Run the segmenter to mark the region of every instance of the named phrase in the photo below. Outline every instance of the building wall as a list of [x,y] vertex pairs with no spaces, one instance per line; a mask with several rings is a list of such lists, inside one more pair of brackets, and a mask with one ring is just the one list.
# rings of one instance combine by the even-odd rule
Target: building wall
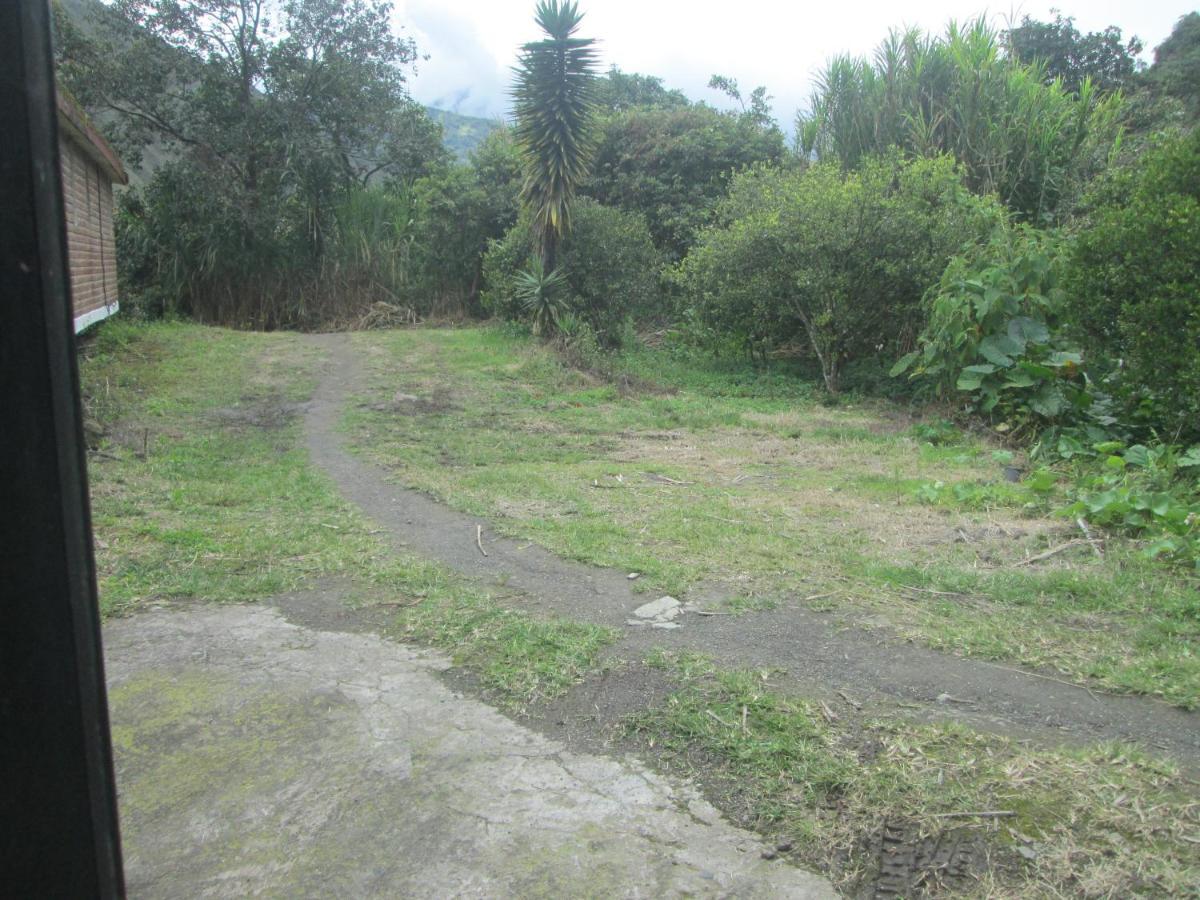
[[118,299],[115,242],[113,226],[113,194],[111,179],[73,140],[63,139],[60,145],[60,152],[67,228],[68,258],[74,313],[78,331],[80,321],[89,322],[101,318],[106,307],[115,307]]

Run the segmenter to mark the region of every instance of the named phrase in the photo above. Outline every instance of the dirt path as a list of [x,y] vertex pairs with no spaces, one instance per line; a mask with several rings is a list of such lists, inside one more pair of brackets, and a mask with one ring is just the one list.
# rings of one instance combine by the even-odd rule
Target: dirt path
[[[601,569],[562,559],[536,546],[494,535],[484,521],[460,513],[391,481],[387,472],[347,451],[336,426],[348,397],[361,390],[364,378],[347,334],[313,335],[311,340],[329,356],[305,420],[306,441],[314,462],[330,474],[343,494],[375,521],[397,548],[420,552],[507,594],[506,601],[533,611],[624,628],[628,635],[612,652],[625,659],[639,659],[652,647],[703,651],[725,666],[782,668],[797,689],[839,705],[854,700],[869,713],[888,715],[901,710],[913,717],[958,719],[985,729],[1055,741],[1121,740],[1169,753],[1190,766],[1200,763],[1200,716],[1145,698],[1106,695],[1059,681],[1050,676],[1023,672],[896,642],[877,631],[834,628],[826,615],[788,607],[736,617],[683,614],[675,630],[626,627],[632,611],[654,597],[634,593],[624,572]],[[645,707],[645,691],[618,676],[581,689],[590,708]],[[715,588],[684,599],[712,601]],[[477,526],[483,526],[483,555],[476,543]]]

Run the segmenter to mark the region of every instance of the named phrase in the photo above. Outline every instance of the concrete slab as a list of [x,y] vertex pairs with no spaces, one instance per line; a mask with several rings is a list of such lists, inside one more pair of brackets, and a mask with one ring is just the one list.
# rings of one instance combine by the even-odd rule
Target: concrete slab
[[632,759],[572,753],[477,701],[453,693],[435,674],[449,664],[444,657],[370,635],[319,631],[287,622],[276,609],[260,606],[200,606],[180,611],[152,611],[106,625],[105,640],[125,853],[131,897],[556,897],[834,897],[829,883],[778,860],[766,861],[758,838],[727,823],[690,785],[662,778]]

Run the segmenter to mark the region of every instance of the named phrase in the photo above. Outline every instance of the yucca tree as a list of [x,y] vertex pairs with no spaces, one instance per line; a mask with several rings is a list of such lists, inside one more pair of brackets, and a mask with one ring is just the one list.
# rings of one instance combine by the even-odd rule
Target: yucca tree
[[558,241],[570,227],[570,208],[578,186],[587,175],[594,151],[594,84],[597,53],[594,40],[574,37],[582,19],[577,3],[543,0],[537,4],[535,20],[548,37],[524,45],[515,71],[516,81],[513,93],[517,123],[516,136],[524,154],[525,172],[522,200],[530,211],[544,272],[554,271]]

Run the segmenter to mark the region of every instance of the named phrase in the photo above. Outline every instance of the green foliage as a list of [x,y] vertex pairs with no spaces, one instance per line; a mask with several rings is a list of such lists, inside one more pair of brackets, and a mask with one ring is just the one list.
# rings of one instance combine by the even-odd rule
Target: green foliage
[[[560,249],[560,268],[565,272],[568,291],[567,310],[591,328],[600,342],[609,347],[618,345],[626,317],[632,316],[640,318],[659,314],[661,307],[658,274],[662,261],[651,241],[645,222],[635,215],[600,205],[583,197],[576,204],[573,228]],[[509,320],[522,318],[523,310],[518,279],[535,250],[535,241],[527,220],[521,220],[501,240],[492,243],[484,259],[484,309]]]
[[681,108],[691,105],[687,97],[679,90],[667,89],[660,78],[633,73],[624,73],[614,64],[605,76],[598,79],[595,88],[595,99],[598,109],[611,113],[646,107],[668,109]]
[[519,151],[509,129],[499,129],[491,133],[471,154],[470,164],[452,166],[417,181],[413,186],[415,242],[413,248],[414,269],[407,304],[422,313],[449,313],[461,310],[477,311],[482,273],[482,257],[489,241],[502,237],[518,218],[521,163]]
[[124,0],[92,23],[90,37],[79,30],[63,45],[59,69],[83,103],[106,118],[109,132],[135,164],[143,147],[165,158],[142,194],[131,194],[117,223],[121,226],[125,285],[132,293],[148,290],[155,305],[171,305],[205,320],[268,328],[334,320],[377,299],[382,283],[377,269],[347,277],[343,265],[355,238],[343,235],[346,206],[366,183],[387,179],[404,185],[445,162],[439,129],[407,95],[404,70],[417,57],[413,42],[392,37],[387,4],[372,0],[346,5],[336,0],[295,0],[282,6],[278,18],[254,14],[259,5],[223,0],[187,4]]
[[741,117],[759,129],[766,131],[779,129],[771,113],[770,102],[771,98],[767,93],[766,86],[757,86],[750,94],[748,100],[744,99],[736,79],[714,73],[707,84],[710,89],[719,91],[737,103],[741,110]]
[[[406,304],[411,296],[414,233],[412,200],[408,193],[353,185],[333,196],[321,227],[317,248],[304,204],[294,201],[277,210],[247,210],[221,189],[221,185],[184,162],[163,164],[144,190],[123,195],[118,214],[117,241],[123,281],[135,307],[150,316],[183,313],[208,322],[232,322],[257,328],[308,327],[356,316],[370,303]],[[264,219],[275,219],[273,229]]]
[[582,190],[600,202],[645,216],[656,246],[675,261],[685,255],[700,227],[710,221],[717,203],[726,194],[732,175],[756,163],[781,161],[786,152],[783,136],[776,127],[763,128],[752,119],[731,113],[722,113],[704,105],[668,107],[664,104],[655,108],[639,107],[627,109],[605,118],[600,125],[600,138],[592,174]]
[[[1069,494],[1074,502],[1061,511],[1063,515],[1083,518],[1097,525],[1149,539],[1143,552],[1152,557],[1162,556],[1191,564],[1200,571],[1200,468],[1200,445],[1184,452],[1167,445],[1123,445],[1118,442],[1105,442],[1093,446],[1100,464],[1082,470]],[[1200,619],[1200,606],[1192,614]]]
[[894,376],[910,370],[910,377],[925,380],[941,395],[966,394],[975,409],[1019,431],[1030,424],[1044,425],[1067,419],[1074,422],[1093,399],[1079,370],[1083,356],[1064,341],[1060,328],[1064,301],[1060,286],[1061,246],[1057,238],[1026,226],[998,229],[989,242],[953,259],[928,299],[929,322],[918,349],[903,357],[892,370]]
[[923,323],[920,297],[962,245],[983,239],[1002,216],[995,203],[969,194],[950,158],[908,161],[893,156],[865,161],[860,171],[845,174],[835,165],[817,165],[801,172],[761,168],[738,177],[719,211],[719,225],[707,230],[679,269],[680,280],[704,324],[749,346],[804,343],[820,364],[827,389],[836,394],[844,364],[911,346]]
[[1192,11],[1181,17],[1174,27],[1171,34],[1154,52],[1155,62],[1146,76],[1146,81],[1156,93],[1176,98],[1182,101],[1193,118],[1200,115],[1200,12]]
[[944,37],[931,37],[914,29],[894,33],[876,50],[874,60],[846,56],[834,57],[821,74],[810,112],[797,118],[801,154],[855,168],[865,157],[895,147],[918,156],[952,155],[963,167],[968,185],[981,194],[995,193],[1013,210],[1034,223],[1054,217],[1115,143],[1119,96],[1101,97],[1093,85],[1084,81],[1076,95],[1058,82],[1046,84],[1044,64],[1025,64],[1005,53],[998,33],[981,18],[963,29],[952,23]]
[[556,246],[571,226],[571,206],[579,186],[588,172],[594,151],[594,71],[597,55],[593,40],[573,37],[583,19],[574,0],[539,0],[535,19],[548,38],[524,44],[516,71],[517,81],[513,91],[517,123],[516,136],[525,158],[525,180],[521,197],[531,213],[531,222],[544,265],[548,270],[556,267]]
[[1126,170],[1118,171],[1093,192],[1091,213],[1072,250],[1065,276],[1070,323],[1096,360],[1107,361],[1114,370],[1114,382],[1136,425],[1158,429],[1173,440],[1200,438],[1200,131],[1187,136],[1169,138]]
[[1101,32],[1081,33],[1075,26],[1073,17],[1064,17],[1054,10],[1054,20],[1050,22],[1039,21],[1027,15],[1023,16],[1020,25],[1008,31],[1006,37],[1011,52],[1024,63],[1044,63],[1045,80],[1049,84],[1060,79],[1064,88],[1078,94],[1087,80],[1100,91],[1110,92],[1131,87],[1135,74],[1144,66],[1137,58],[1144,46],[1136,36],[1124,41],[1120,27],[1109,26]]
[[459,162],[466,162],[494,132],[505,128],[500,120],[467,115],[447,110],[430,107],[426,107],[426,112],[430,119],[441,126],[444,145],[456,158]]
[[951,421],[944,419],[916,424],[909,429],[909,434],[916,440],[936,447],[943,446],[957,446],[964,442],[963,432]]
[[567,307],[564,293],[566,278],[562,270],[545,271],[540,258],[534,257],[528,269],[517,273],[515,281],[515,298],[530,319],[532,333],[536,336],[549,336],[557,330],[559,322]]

